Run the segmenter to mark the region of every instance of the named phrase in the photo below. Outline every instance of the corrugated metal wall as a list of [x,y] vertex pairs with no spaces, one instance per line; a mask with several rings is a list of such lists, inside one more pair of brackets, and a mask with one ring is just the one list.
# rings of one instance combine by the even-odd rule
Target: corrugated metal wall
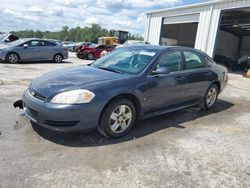
[[150,22],[148,34],[148,40],[150,43],[151,44],[159,44],[160,35],[161,31],[162,19],[162,17],[158,17],[158,16],[151,15],[150,18]]
[[[159,44],[161,31],[162,21],[163,18],[168,17],[179,16],[179,15],[200,14],[199,18],[199,22],[198,26],[196,39],[195,44],[195,48],[199,49],[207,53],[208,55],[213,56],[213,54],[216,38],[219,23],[220,19],[220,14],[222,10],[231,9],[237,8],[250,7],[250,0],[226,0],[224,1],[218,1],[205,3],[192,6],[180,7],[168,9],[161,11],[149,13],[147,15],[147,20],[145,30],[145,39],[152,44]],[[180,21],[181,23],[181,16]]]

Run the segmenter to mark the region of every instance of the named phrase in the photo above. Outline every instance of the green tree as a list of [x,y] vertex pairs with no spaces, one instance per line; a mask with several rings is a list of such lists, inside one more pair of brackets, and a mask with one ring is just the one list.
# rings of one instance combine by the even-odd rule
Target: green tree
[[[82,41],[93,42],[97,43],[99,37],[110,36],[112,32],[102,27],[98,24],[93,24],[89,27],[83,27],[85,28],[78,27],[74,28],[70,28],[67,26],[63,26],[61,30],[53,32],[49,31],[45,31],[35,30],[37,31],[32,30],[14,31],[10,32],[20,37],[21,38],[29,38],[34,37],[38,38],[51,39],[55,39],[65,41],[81,42]],[[130,38],[128,39],[135,40],[143,40],[143,38],[139,35],[132,35],[128,37]]]

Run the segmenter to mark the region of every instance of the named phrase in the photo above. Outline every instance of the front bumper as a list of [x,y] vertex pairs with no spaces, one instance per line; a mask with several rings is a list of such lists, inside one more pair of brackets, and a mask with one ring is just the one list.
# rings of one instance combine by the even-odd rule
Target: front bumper
[[4,61],[5,59],[5,53],[4,52],[0,50],[0,61]]
[[82,58],[86,58],[87,57],[87,53],[84,51],[77,51],[76,53],[77,57]]
[[101,114],[102,106],[97,103],[79,104],[75,105],[71,105],[55,104],[41,100],[31,95],[30,90],[26,90],[23,96],[22,100],[25,113],[30,120],[41,126],[52,130],[66,132],[74,132],[88,130],[96,128],[98,125],[100,114]]

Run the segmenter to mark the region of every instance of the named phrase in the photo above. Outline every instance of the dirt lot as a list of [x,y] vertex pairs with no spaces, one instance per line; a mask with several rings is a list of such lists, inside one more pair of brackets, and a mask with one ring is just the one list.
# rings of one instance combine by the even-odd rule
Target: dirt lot
[[35,63],[11,65],[7,64],[0,64],[0,187],[107,187],[221,187],[250,187],[250,78],[245,78],[239,74],[229,74],[229,85],[219,97],[219,101],[214,108],[208,111],[200,111],[195,108],[187,109],[157,117],[139,121],[129,135],[123,138],[112,140],[104,138],[96,131],[91,133],[77,134],[63,134],[50,131],[37,127],[32,127],[21,111],[12,107],[13,102],[20,98],[32,79],[48,71],[64,67],[84,65],[86,61],[77,59],[72,53],[69,58],[64,64],[42,63]]

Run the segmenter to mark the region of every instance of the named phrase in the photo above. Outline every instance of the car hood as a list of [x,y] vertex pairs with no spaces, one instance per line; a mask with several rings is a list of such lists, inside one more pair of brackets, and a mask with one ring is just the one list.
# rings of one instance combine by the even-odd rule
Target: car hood
[[9,47],[10,46],[3,43],[5,42],[1,43],[0,44],[0,50],[3,49],[5,49]]
[[68,68],[50,72],[43,75],[33,80],[31,85],[32,89],[42,95],[50,98],[51,97],[58,93],[69,90],[85,88],[87,89],[87,86],[100,83],[100,84],[108,80],[118,79],[120,78],[124,78],[125,75],[104,70],[103,70],[89,66],[77,66],[79,67]]

